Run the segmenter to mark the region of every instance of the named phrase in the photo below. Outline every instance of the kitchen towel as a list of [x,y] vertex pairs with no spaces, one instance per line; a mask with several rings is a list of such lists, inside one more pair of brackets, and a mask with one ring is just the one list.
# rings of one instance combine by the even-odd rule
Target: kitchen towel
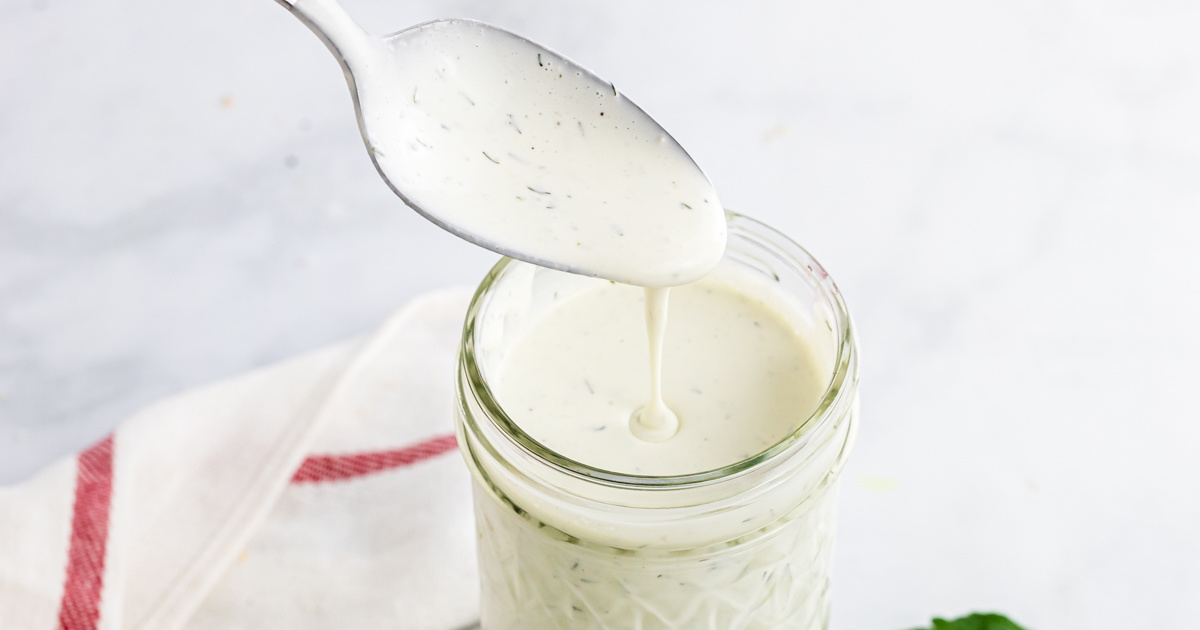
[[470,293],[456,288],[415,299],[365,339],[345,342],[258,371],[165,400],[126,420],[113,434],[74,457],[56,463],[28,481],[0,489],[0,628],[18,630],[151,630],[385,628],[443,630],[469,626],[479,613],[469,473],[456,451],[452,417],[456,350]]

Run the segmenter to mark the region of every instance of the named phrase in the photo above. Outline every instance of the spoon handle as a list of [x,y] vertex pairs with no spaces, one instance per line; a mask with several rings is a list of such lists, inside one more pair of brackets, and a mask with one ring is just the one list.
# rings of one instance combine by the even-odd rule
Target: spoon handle
[[274,0],[295,16],[319,37],[335,56],[348,75],[352,68],[359,67],[367,58],[371,44],[375,43],[375,38],[362,29],[336,0]]

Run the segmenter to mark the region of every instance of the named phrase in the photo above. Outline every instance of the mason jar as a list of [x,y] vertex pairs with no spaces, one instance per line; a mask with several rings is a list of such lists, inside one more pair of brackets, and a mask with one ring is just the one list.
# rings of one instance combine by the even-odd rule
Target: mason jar
[[795,308],[786,310],[798,329],[807,331],[828,382],[815,411],[797,410],[796,428],[768,449],[722,468],[674,476],[640,476],[599,469],[554,452],[522,430],[520,412],[503,408],[490,386],[511,349],[562,296],[588,289],[596,280],[505,259],[493,268],[477,290],[466,317],[458,364],[456,422],[459,446],[472,473],[481,587],[481,625],[484,630],[604,629],[679,630],[819,629],[827,627],[830,607],[830,576],[835,524],[837,482],[856,432],[858,361],[854,332],[842,297],[824,269],[802,248],[777,231],[744,215],[728,214],[729,241],[724,262],[755,275]]

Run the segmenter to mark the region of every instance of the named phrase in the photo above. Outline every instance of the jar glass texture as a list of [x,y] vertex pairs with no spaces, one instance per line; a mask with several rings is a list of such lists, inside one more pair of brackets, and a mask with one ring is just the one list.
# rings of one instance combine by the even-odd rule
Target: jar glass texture
[[803,249],[778,232],[746,216],[729,213],[729,243],[723,264],[746,269],[788,302],[797,328],[805,331],[827,371],[828,385],[817,407],[788,435],[762,452],[719,469],[674,476],[637,476],[595,468],[547,449],[520,428],[520,422],[499,404],[488,382],[514,346],[554,303],[602,282],[504,259],[484,279],[468,311],[458,363],[456,420],[459,445],[472,472],[481,581],[481,622],[484,630],[551,629],[555,628],[737,630],[789,628],[815,630],[828,625],[837,479],[851,449],[857,425],[858,356],[853,329],[841,295],[821,266]]

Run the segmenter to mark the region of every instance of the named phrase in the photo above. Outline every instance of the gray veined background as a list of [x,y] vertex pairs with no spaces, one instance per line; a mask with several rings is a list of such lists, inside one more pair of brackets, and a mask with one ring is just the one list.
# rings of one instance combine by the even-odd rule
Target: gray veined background
[[[1193,254],[1200,234],[1200,7],[1190,2],[873,1],[823,2],[532,2],[347,0],[351,11],[372,30],[384,33],[439,16],[488,20],[560,50],[610,79],[675,134],[713,179],[727,205],[778,226],[812,250],[837,279],[856,318],[864,354],[861,436],[842,485],[834,629],[895,630],[972,609],[998,609],[1037,629],[1189,628],[1200,583],[1200,333],[1200,265]],[[12,482],[106,434],[118,421],[156,399],[367,330],[406,299],[428,288],[477,282],[494,259],[425,223],[391,196],[363,152],[340,69],[314,37],[270,0],[157,1],[153,0],[0,0],[0,482]]]

